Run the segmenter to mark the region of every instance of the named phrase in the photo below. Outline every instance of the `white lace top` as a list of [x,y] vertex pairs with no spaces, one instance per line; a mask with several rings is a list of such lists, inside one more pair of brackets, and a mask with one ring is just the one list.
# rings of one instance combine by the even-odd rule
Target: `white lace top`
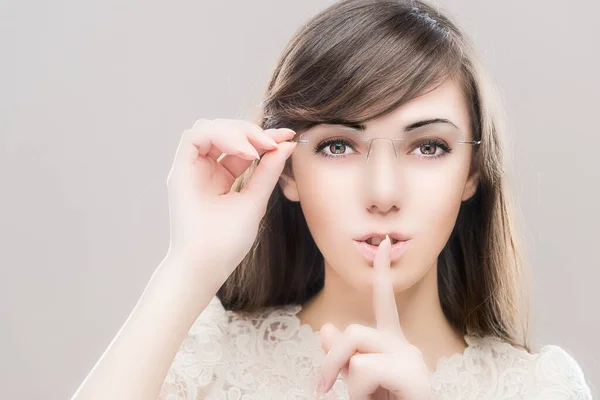
[[[215,296],[190,329],[174,359],[161,389],[159,400],[200,400],[205,399],[244,400],[275,399],[279,400],[314,399],[318,369],[325,355],[318,334],[308,324],[302,325],[296,314],[301,310],[301,305],[291,305],[277,308],[273,307],[249,318],[224,309],[219,299]],[[438,360],[436,369],[429,378],[436,399],[592,399],[590,389],[577,362],[563,348],[553,345],[544,346],[539,353],[532,354],[489,336],[483,339],[466,334],[465,339],[468,345],[463,354],[455,353],[450,359],[443,357]],[[349,399],[344,378],[340,374],[331,390],[322,398],[329,399]]]

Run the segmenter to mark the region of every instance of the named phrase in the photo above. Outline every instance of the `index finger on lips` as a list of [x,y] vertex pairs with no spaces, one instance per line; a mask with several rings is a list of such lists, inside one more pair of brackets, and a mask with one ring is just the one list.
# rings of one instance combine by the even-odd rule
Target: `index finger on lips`
[[404,338],[399,319],[390,266],[391,241],[386,234],[386,239],[379,244],[375,257],[374,264],[373,299],[373,303],[376,321],[378,329],[399,334]]

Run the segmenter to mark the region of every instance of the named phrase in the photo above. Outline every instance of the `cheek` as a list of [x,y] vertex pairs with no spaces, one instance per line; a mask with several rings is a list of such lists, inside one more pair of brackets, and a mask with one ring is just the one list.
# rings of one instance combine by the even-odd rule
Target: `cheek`
[[296,177],[296,181],[300,197],[301,206],[308,225],[315,240],[318,244],[320,238],[316,235],[327,237],[336,236],[329,230],[333,230],[337,227],[339,227],[350,212],[347,208],[349,203],[343,199],[348,199],[348,196],[354,196],[347,183],[334,179],[325,173],[319,173],[306,171]]
[[462,195],[466,179],[458,170],[457,173],[438,177],[428,176],[416,176],[407,182],[407,189],[404,200],[404,212],[408,225],[413,228],[414,240],[410,253],[405,259],[410,264],[418,265],[424,262],[428,265],[434,263],[452,233],[460,207]]
[[416,173],[407,178],[404,194],[404,202],[400,206],[404,208],[407,218],[411,220],[411,225],[426,230],[442,226],[453,225],[460,206],[466,179],[464,168],[457,167],[443,174]]
[[[357,228],[355,221],[350,220],[351,216],[356,214],[356,200],[358,196],[356,185],[349,185],[347,181],[335,179],[325,171],[313,171],[306,169],[296,175],[296,182],[300,198],[300,203],[308,228],[315,243],[321,252],[326,262],[331,261],[331,266],[347,279],[354,281],[362,275],[356,275],[357,266],[362,262],[357,256],[351,236],[348,232],[354,233]],[[364,278],[353,283],[353,285],[359,285]],[[355,199],[353,203],[350,199]]]

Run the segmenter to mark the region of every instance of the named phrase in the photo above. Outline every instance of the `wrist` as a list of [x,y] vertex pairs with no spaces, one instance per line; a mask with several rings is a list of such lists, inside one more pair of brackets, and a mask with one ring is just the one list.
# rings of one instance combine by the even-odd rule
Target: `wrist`
[[196,255],[191,255],[184,251],[169,251],[157,269],[157,274],[167,276],[169,280],[174,280],[178,282],[177,284],[182,290],[186,289],[199,295],[205,295],[210,297],[211,300],[223,283],[214,273],[210,272],[215,270],[209,266],[215,262],[208,259],[200,258]]

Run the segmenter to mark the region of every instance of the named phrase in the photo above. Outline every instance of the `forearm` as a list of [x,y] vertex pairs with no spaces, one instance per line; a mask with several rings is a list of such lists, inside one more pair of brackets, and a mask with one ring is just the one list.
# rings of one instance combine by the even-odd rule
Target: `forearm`
[[72,398],[77,400],[94,399],[128,400],[137,399],[156,399],[176,353],[192,324],[206,307],[215,293],[210,290],[203,289],[202,281],[194,280],[186,267],[184,258],[167,256],[155,271],[136,306],[111,343]]

